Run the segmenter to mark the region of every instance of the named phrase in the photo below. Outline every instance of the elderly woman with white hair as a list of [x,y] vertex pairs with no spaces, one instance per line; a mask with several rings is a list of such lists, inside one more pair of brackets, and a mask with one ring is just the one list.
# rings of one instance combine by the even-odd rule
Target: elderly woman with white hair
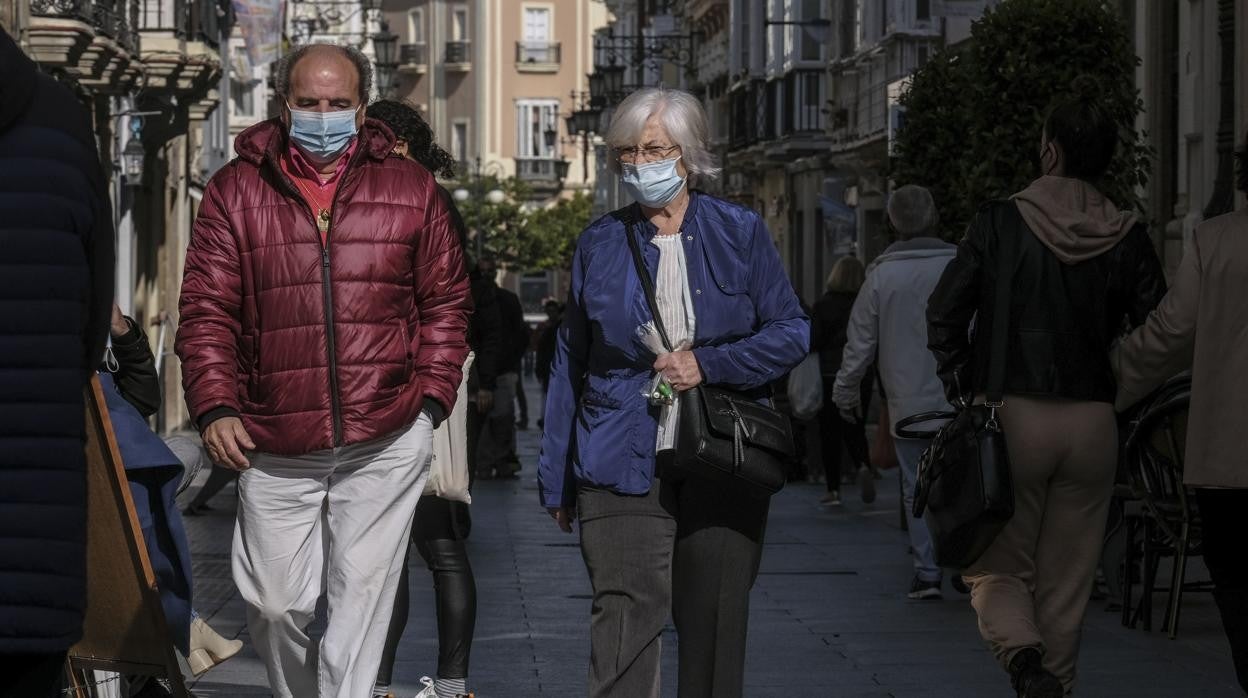
[[[573,260],[571,286],[552,368],[539,470],[540,499],[565,533],[579,520],[582,552],[592,585],[590,696],[659,696],[660,637],[670,609],[679,635],[680,696],[742,696],[749,594],[758,571],[769,501],[707,479],[676,465],[673,455],[677,407],[651,404],[649,387],[658,372],[679,392],[704,383],[748,391],[764,400],[768,384],[791,370],[809,350],[809,323],[786,277],[769,232],[757,212],[716,198],[689,186],[719,173],[707,145],[707,117],[695,97],[681,91],[653,87],[633,93],[620,105],[606,135],[614,170],[635,202],[592,223],[580,237]],[[630,248],[635,243],[654,286],[655,304],[675,352],[654,352],[638,331],[655,320]]]

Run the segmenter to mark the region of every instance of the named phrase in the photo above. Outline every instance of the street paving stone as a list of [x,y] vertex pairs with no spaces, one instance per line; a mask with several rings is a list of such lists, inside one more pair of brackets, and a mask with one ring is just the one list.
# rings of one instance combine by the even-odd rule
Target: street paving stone
[[[905,534],[899,528],[896,471],[886,473],[875,504],[861,505],[852,486],[845,488],[843,506],[833,509],[818,506],[823,486],[794,483],[773,499],[761,572],[753,592],[745,694],[751,698],[803,696],[835,698],[928,698],[1013,695],[1006,678],[982,643],[969,602],[946,585],[944,601],[914,602],[905,598],[911,575]],[[575,537],[561,533],[538,505],[534,471],[541,432],[531,429],[519,432],[518,449],[524,467],[520,481],[481,481],[475,489],[470,554],[480,597],[469,684],[479,698],[517,698],[584,695],[588,653],[589,585]],[[1186,594],[1179,638],[1124,628],[1103,601],[1092,601],[1085,624],[1077,696],[1162,698],[1242,696],[1233,682],[1228,648],[1209,594]],[[193,553],[197,609],[222,634],[243,639],[247,645],[241,655],[210,671],[191,686],[197,697],[269,696],[264,668],[250,644],[242,603],[230,578],[229,556],[235,502],[232,486],[213,499],[213,512],[186,520]],[[419,678],[435,671],[437,647],[431,579],[416,558],[411,578],[412,614],[398,654],[394,688],[399,698],[410,698],[420,689]],[[663,636],[662,695],[676,694],[676,635],[670,624]],[[1158,593],[1156,628],[1160,625],[1165,596]],[[530,379],[529,405],[540,404]],[[191,497],[205,475],[183,497]],[[1169,579],[1164,565],[1159,579]],[[1193,576],[1204,574],[1196,563]]]

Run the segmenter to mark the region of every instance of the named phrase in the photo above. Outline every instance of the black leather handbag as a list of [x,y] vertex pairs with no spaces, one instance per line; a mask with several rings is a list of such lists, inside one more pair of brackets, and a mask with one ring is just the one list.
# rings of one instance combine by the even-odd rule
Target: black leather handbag
[[[984,403],[965,406],[955,412],[930,412],[912,416],[897,422],[897,435],[904,438],[931,438],[932,442],[919,461],[913,515],[925,519],[931,534],[937,563],[943,567],[962,569],[969,567],[980,558],[1014,514],[1015,503],[1009,454],[998,414],[1003,398],[1009,320],[1011,265],[1014,261],[1014,238],[1007,236],[999,241],[999,260],[991,331],[990,356]],[[937,432],[914,430],[915,425],[940,420],[949,420]]]
[[[739,391],[717,386],[700,385],[677,394],[679,409],[674,467],[758,497],[774,496],[786,482],[787,462],[794,455],[795,449],[791,424],[788,416]],[[636,270],[641,282],[656,328],[664,346],[671,352],[672,347],[658,311],[653,280],[645,266],[633,225],[628,225],[625,231]]]

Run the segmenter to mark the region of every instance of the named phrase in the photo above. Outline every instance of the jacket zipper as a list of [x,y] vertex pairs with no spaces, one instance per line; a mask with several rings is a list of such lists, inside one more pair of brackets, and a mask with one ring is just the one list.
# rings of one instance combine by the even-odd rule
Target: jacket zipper
[[333,443],[335,447],[341,446],[343,439],[342,430],[340,389],[337,372],[336,349],[336,335],[333,320],[333,302],[329,247],[329,235],[332,230],[332,215],[329,229],[327,229],[325,242],[322,246],[322,276],[324,311],[327,336],[327,348],[333,424]]
[[[333,320],[332,287],[330,269],[329,241],[333,226],[332,207],[331,219],[322,244],[322,281],[324,314],[327,342],[327,352],[331,402],[332,438],[334,447],[339,447],[343,443],[340,388],[337,375],[336,338]],[[280,167],[275,165],[281,180],[286,187],[288,193],[304,204],[302,207],[308,215],[314,231],[320,236],[315,213]],[[343,172],[343,180],[335,194],[333,205],[337,203],[337,193],[341,191],[347,174]]]

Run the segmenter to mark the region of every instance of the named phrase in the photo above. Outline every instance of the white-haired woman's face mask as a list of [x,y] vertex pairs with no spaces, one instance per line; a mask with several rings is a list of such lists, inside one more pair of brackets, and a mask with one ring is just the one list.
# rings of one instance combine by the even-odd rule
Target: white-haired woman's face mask
[[677,198],[686,185],[687,172],[681,161],[681,147],[673,143],[669,135],[656,117],[651,117],[642,133],[640,145],[617,149],[617,155],[620,163],[622,183],[634,200],[649,208],[661,208],[669,204]]

